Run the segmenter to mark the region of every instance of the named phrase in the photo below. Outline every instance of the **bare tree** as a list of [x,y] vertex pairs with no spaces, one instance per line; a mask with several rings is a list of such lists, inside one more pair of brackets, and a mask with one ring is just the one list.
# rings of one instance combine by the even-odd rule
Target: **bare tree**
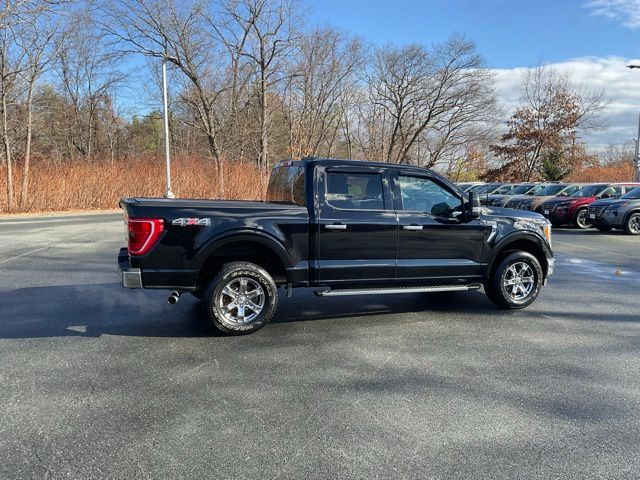
[[[103,29],[120,43],[125,51],[167,60],[177,68],[186,78],[187,82],[181,95],[183,101],[191,107],[195,121],[206,137],[211,155],[221,169],[221,153],[219,145],[219,135],[220,119],[216,110],[216,105],[221,95],[227,88],[217,71],[222,60],[219,44],[207,32],[204,24],[206,20],[206,3],[198,1],[186,5],[177,3],[173,0],[114,0],[105,6],[104,14],[110,21],[101,23]],[[223,182],[223,175],[219,175],[219,180]]]
[[295,9],[296,5],[293,0],[240,0],[226,2],[222,4],[223,9],[222,13],[239,27],[240,31],[247,32],[247,36],[240,54],[250,60],[255,70],[255,80],[259,120],[258,157],[258,164],[264,171],[268,167],[270,114],[269,96],[273,87],[284,78],[287,57],[293,46],[298,34],[298,21]]
[[346,103],[344,91],[352,88],[356,81],[358,72],[364,67],[363,47],[359,40],[347,38],[335,29],[322,28],[302,37],[298,43],[299,54],[296,63],[292,65],[283,93],[287,107],[285,111],[285,120],[288,124],[291,154],[295,158],[318,154],[322,148],[326,156],[330,156],[336,142],[339,131],[344,124]]
[[26,111],[25,126],[26,131],[25,138],[24,155],[22,177],[22,184],[20,196],[20,205],[25,209],[28,202],[28,194],[33,126],[33,101],[36,83],[40,78],[53,64],[58,49],[64,37],[55,38],[58,31],[58,22],[52,22],[48,15],[37,14],[29,23],[22,26],[16,38],[16,42],[21,50],[25,53],[26,66],[21,75],[26,87],[26,96],[24,107]]
[[492,87],[492,78],[481,56],[477,54],[475,44],[455,34],[447,42],[430,49],[415,44],[400,48],[392,47],[381,48],[376,53],[371,73],[368,77],[371,101],[375,109],[383,109],[376,116],[383,116],[385,128],[382,132],[386,140],[384,156],[386,161],[415,163],[431,167],[435,166],[445,151],[464,142],[460,135],[471,124],[487,120],[495,108],[496,102]]

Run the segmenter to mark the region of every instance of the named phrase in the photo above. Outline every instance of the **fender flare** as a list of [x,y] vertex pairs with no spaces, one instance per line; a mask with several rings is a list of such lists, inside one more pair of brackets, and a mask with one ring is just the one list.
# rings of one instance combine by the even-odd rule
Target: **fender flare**
[[227,245],[238,242],[249,242],[262,245],[274,252],[286,268],[295,266],[295,264],[284,245],[275,237],[263,231],[259,231],[250,229],[243,229],[241,230],[234,230],[226,232],[213,238],[202,247],[198,255],[198,268],[202,268],[205,262],[220,248]]
[[542,251],[546,262],[546,259],[553,258],[553,254],[546,242],[542,237],[532,232],[524,231],[517,231],[509,234],[499,240],[493,248],[487,264],[487,274],[492,271],[496,260],[501,253],[512,244],[519,241],[526,241],[535,245]]

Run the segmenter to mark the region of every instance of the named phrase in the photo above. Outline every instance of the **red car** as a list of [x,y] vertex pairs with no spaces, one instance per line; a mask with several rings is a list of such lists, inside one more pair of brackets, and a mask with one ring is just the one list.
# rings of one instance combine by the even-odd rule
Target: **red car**
[[639,186],[639,183],[601,183],[585,186],[570,196],[560,197],[556,197],[543,203],[542,208],[542,214],[550,220],[552,225],[556,227],[569,224],[581,229],[585,229],[591,226],[587,216],[587,210],[589,205],[598,199],[605,198],[616,198]]

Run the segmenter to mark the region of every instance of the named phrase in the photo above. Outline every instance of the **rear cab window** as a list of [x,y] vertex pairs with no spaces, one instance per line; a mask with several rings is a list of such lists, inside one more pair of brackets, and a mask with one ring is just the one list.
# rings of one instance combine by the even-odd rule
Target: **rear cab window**
[[275,166],[271,174],[266,196],[266,202],[286,203],[304,206],[306,205],[305,186],[304,177],[305,179],[305,168],[301,165],[296,165],[289,162],[282,162]]

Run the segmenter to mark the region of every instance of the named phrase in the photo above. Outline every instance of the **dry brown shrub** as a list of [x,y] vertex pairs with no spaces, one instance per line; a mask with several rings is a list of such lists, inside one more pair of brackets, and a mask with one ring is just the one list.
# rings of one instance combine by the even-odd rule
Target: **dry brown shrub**
[[[113,162],[97,160],[85,161],[71,161],[60,163],[39,159],[35,160],[31,168],[29,199],[27,205],[16,207],[13,211],[27,212],[117,208],[120,197],[161,197],[165,190],[165,163],[162,157],[142,157],[138,158],[117,159]],[[224,194],[220,187],[220,177],[212,160],[199,157],[179,157],[172,160],[171,168],[173,193],[180,198],[263,199],[267,179],[254,163],[227,161],[222,162],[224,181]],[[0,165],[0,212],[7,213],[6,166]],[[15,167],[14,184],[18,190],[21,183],[21,165]],[[14,204],[18,203],[19,191],[16,191]]]
[[634,177],[634,167],[632,162],[624,161],[620,161],[611,164],[591,166],[577,170],[571,174],[569,180],[575,182],[625,182],[632,181]]

